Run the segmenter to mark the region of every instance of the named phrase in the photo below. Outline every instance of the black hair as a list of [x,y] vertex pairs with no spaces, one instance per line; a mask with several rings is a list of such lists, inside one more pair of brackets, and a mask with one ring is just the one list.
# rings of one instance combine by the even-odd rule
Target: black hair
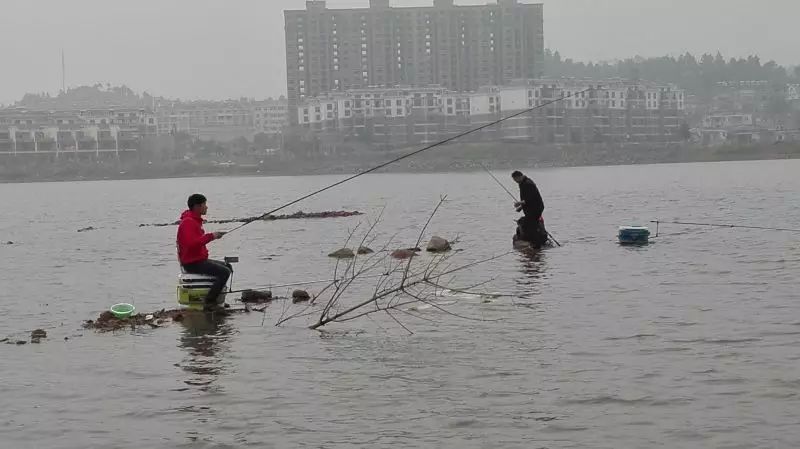
[[514,178],[519,177],[525,176],[523,174],[523,173],[517,170],[518,171],[514,171],[511,176]]
[[207,200],[205,196],[201,194],[193,194],[188,198],[187,203],[189,210],[192,210],[195,205],[200,205],[207,202]]

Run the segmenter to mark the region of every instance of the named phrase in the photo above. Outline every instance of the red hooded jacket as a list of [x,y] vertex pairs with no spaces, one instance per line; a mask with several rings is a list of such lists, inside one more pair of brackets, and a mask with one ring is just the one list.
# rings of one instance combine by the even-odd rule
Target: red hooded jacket
[[187,210],[182,213],[180,223],[178,227],[177,236],[178,258],[180,263],[184,265],[207,260],[209,255],[206,244],[214,240],[214,234],[210,233],[205,233],[202,227],[203,220],[200,214]]

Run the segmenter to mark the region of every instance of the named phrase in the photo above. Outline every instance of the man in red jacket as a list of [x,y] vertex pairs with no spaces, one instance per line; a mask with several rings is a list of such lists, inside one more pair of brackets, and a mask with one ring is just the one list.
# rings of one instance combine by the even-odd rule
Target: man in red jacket
[[223,237],[225,232],[205,233],[202,227],[203,221],[202,216],[207,214],[207,198],[200,194],[193,194],[187,200],[188,209],[182,213],[177,233],[177,245],[179,262],[187,273],[209,275],[217,278],[205,299],[205,309],[210,310],[216,306],[217,299],[231,275],[232,270],[226,263],[209,259],[206,244]]

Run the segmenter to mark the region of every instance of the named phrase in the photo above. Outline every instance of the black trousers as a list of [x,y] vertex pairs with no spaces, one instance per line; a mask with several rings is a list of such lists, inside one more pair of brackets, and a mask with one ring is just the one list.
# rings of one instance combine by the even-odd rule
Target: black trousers
[[193,274],[199,274],[212,276],[216,278],[205,299],[205,304],[210,304],[215,303],[222,290],[227,283],[232,273],[232,268],[224,262],[209,259],[204,261],[183,265],[184,270],[188,273]]

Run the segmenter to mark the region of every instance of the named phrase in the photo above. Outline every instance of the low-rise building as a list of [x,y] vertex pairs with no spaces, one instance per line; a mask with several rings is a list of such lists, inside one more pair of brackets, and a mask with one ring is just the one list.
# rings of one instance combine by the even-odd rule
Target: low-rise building
[[81,109],[61,111],[51,110],[39,110],[19,107],[0,110],[0,153],[8,154],[84,152],[113,152],[137,150],[139,142],[144,136],[157,134],[157,123],[154,115],[150,110],[135,108],[109,108]]
[[[486,86],[471,92],[453,92],[440,87],[407,87],[356,89],[307,99],[299,105],[296,120],[300,125],[316,131],[335,132],[346,135],[356,135],[382,145],[395,146],[432,142],[492,123],[504,117],[513,116],[494,126],[490,126],[468,137],[473,140],[504,139],[548,143],[672,142],[681,140],[679,129],[684,122],[685,92],[673,85],[615,80],[601,82],[586,80],[518,80],[507,86]],[[532,108],[531,112],[518,114]]]

